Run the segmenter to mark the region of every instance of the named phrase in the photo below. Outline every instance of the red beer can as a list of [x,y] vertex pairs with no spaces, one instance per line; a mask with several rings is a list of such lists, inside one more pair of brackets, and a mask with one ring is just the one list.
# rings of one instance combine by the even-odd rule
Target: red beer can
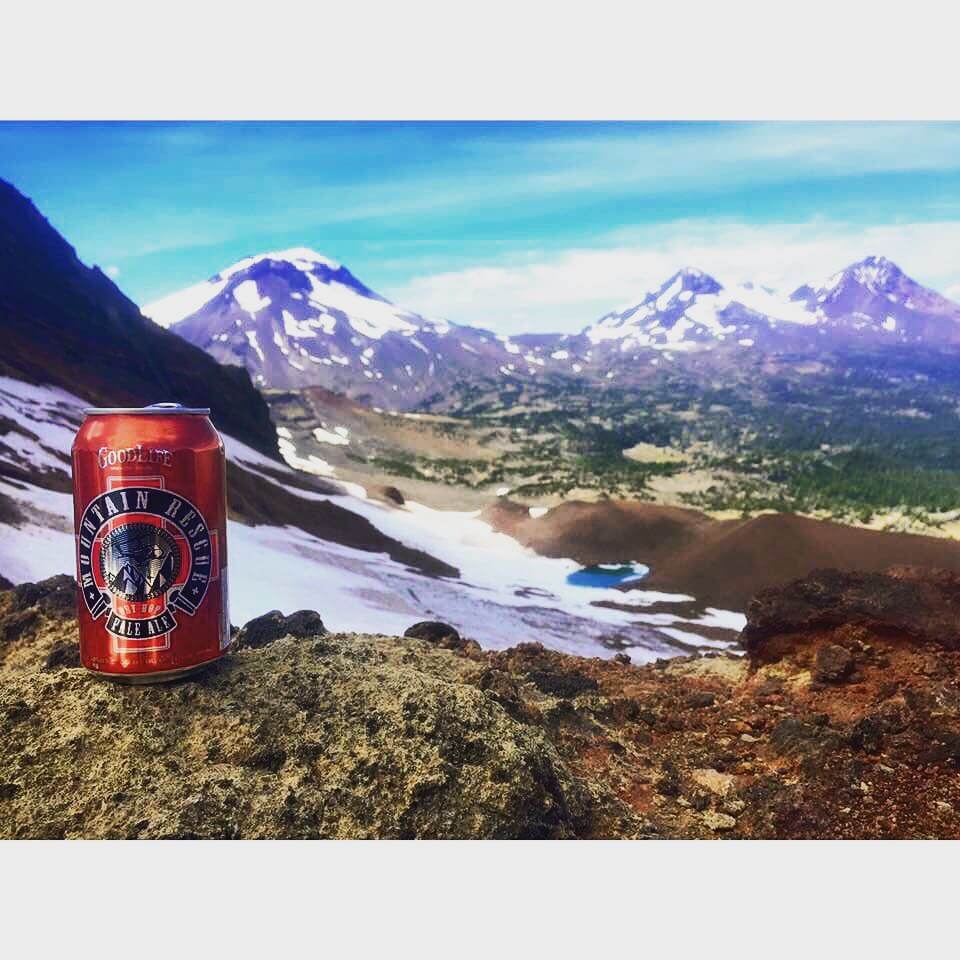
[[86,417],[73,444],[72,457],[78,580],[78,610],[81,662],[88,670],[117,679],[140,683],[168,680],[200,668],[224,654],[230,643],[227,585],[225,465],[224,446],[205,409],[163,403],[141,408],[93,408],[85,410]]

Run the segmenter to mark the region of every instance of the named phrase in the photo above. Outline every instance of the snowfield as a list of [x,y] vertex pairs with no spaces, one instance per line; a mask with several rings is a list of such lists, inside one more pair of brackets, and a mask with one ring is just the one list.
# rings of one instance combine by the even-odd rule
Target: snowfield
[[[636,663],[675,654],[688,645],[700,648],[729,646],[744,622],[742,615],[727,611],[695,609],[690,597],[639,590],[587,589],[569,584],[566,578],[580,567],[574,560],[543,558],[481,520],[476,512],[440,511],[411,501],[400,507],[369,499],[360,485],[342,485],[343,494],[309,492],[276,479],[277,470],[296,474],[229,437],[224,438],[227,455],[232,462],[306,501],[327,500],[366,519],[386,535],[460,569],[460,579],[430,577],[380,554],[350,548],[318,538],[292,526],[228,524],[231,619],[239,624],[269,610],[317,609],[329,629],[397,634],[421,618],[446,620],[488,648],[501,648],[531,641],[579,655],[610,656],[624,648]],[[0,525],[0,574],[17,583],[75,571],[71,496],[0,476],[0,494],[14,503],[25,520]],[[16,457],[40,468],[69,469],[56,454],[67,455],[84,401],[65,392],[0,378],[0,411],[43,440],[30,444],[21,433],[3,437]],[[280,443],[288,463],[328,478],[334,473],[327,463],[300,460],[291,441],[281,434]],[[729,631],[729,639],[718,640],[696,632],[698,627]],[[614,601],[620,608],[597,606],[598,601]],[[662,611],[662,604],[675,605],[676,613]],[[0,448],[0,460],[11,456]]]

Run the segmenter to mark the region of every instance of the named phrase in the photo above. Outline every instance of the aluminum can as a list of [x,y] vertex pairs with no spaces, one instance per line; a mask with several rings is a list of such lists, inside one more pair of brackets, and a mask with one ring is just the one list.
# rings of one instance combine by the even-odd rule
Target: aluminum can
[[142,408],[89,408],[73,444],[72,458],[77,564],[79,639],[82,665],[95,673],[130,682],[153,682],[177,678],[211,663],[226,652],[230,644],[227,575],[225,461],[223,444],[209,417],[209,409],[162,403]]

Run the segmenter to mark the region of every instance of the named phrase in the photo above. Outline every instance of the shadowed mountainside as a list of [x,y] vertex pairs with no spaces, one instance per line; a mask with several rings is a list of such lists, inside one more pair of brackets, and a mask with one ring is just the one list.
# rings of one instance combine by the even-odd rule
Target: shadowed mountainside
[[8,183],[0,179],[0,333],[4,344],[0,362],[0,374],[29,382],[56,385],[97,405],[143,405],[161,401],[177,401],[189,406],[210,406],[216,427],[263,453],[278,458],[277,441],[267,406],[243,369],[222,366],[201,350],[155,325],[96,267],[89,269],[29,200]]

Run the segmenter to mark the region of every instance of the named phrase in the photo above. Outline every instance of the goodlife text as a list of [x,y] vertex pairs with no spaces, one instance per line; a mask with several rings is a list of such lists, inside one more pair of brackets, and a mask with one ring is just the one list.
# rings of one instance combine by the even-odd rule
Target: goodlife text
[[168,466],[172,466],[172,452],[166,449],[152,448],[144,448],[139,444],[131,447],[116,449],[103,446],[98,451],[98,464],[101,468],[121,464],[141,463]]

